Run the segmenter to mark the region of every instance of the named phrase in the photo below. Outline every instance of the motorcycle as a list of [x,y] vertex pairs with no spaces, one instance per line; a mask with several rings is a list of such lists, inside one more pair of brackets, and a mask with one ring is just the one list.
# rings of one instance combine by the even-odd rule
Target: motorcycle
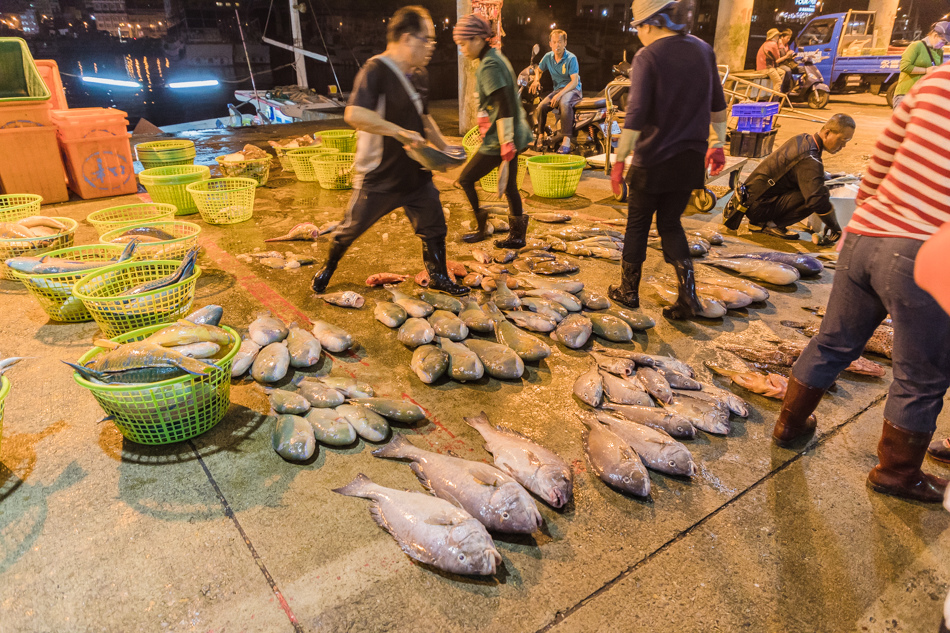
[[803,58],[789,69],[792,80],[792,86],[786,94],[790,101],[798,103],[807,102],[811,109],[821,109],[825,108],[830,98],[830,88],[824,81],[822,74],[811,59]]

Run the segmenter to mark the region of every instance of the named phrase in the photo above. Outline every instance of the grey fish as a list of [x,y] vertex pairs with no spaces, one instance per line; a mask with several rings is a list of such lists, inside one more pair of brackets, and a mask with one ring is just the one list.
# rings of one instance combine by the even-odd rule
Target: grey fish
[[550,347],[539,339],[518,328],[509,322],[505,317],[490,301],[486,306],[487,311],[495,323],[496,340],[500,343],[509,347],[513,350],[526,362],[537,362],[549,356],[551,352]]
[[665,378],[654,369],[647,367],[641,367],[636,374],[637,378],[647,391],[661,402],[670,403],[673,397],[672,391],[668,382]]
[[400,306],[394,303],[387,301],[378,301],[374,310],[374,317],[383,324],[391,328],[399,327],[405,322],[408,317],[408,313]]
[[431,343],[434,339],[435,335],[435,331],[425,319],[413,317],[406,320],[400,328],[397,334],[397,340],[403,344],[410,348],[414,348]]
[[251,367],[261,348],[261,346],[249,338],[243,339],[239,350],[232,361],[231,376],[236,377],[243,375]]
[[300,394],[280,389],[275,389],[268,392],[270,405],[275,412],[279,414],[303,414],[310,410],[310,403]]
[[213,357],[221,350],[221,346],[211,341],[205,341],[188,344],[173,346],[168,346],[168,348],[188,357],[201,359]]
[[749,414],[748,404],[740,397],[729,391],[708,383],[702,383],[703,392],[707,392],[711,395],[721,400],[725,403],[732,413],[740,417],[746,418]]
[[5,259],[5,264],[12,269],[21,272],[39,275],[78,272],[107,266],[111,264],[125,262],[132,257],[139,242],[132,240],[118,257],[89,260],[73,260],[62,258],[55,258],[44,255],[40,256],[24,256]]
[[593,331],[593,326],[591,321],[586,315],[579,313],[573,313],[563,319],[551,335],[552,339],[557,341],[572,349],[578,349],[584,346],[590,338]]
[[387,287],[387,290],[392,294],[394,303],[402,307],[411,317],[422,318],[428,317],[434,311],[434,307],[430,304],[422,300],[411,297],[393,287]]
[[462,341],[469,336],[469,329],[461,319],[452,312],[445,310],[437,309],[428,319],[429,323],[437,336],[444,337],[449,339],[454,342]]
[[575,295],[581,302],[584,307],[590,310],[602,310],[610,308],[612,304],[606,296],[588,289],[583,289]]
[[192,323],[198,324],[218,326],[223,315],[223,309],[221,306],[212,304],[195,311],[183,318]]
[[608,313],[617,317],[623,320],[635,331],[645,331],[655,326],[655,321],[650,316],[637,312],[615,306],[608,309]]
[[552,259],[536,257],[528,257],[524,259],[524,263],[528,270],[534,274],[547,275],[553,275],[571,273],[579,271],[579,266],[566,258],[558,257]]
[[290,363],[293,368],[308,368],[319,362],[321,351],[321,346],[318,340],[308,331],[299,327],[295,324],[291,324],[286,341],[290,358]]
[[652,407],[653,403],[648,393],[639,387],[639,383],[632,382],[606,372],[600,371],[604,386],[604,391],[606,399],[619,404],[636,405]]
[[494,378],[505,380],[515,380],[522,377],[524,370],[524,364],[521,358],[510,348],[505,345],[479,339],[469,339],[463,343],[476,354],[484,367],[485,373]]
[[585,452],[595,474],[607,484],[623,492],[644,497],[650,495],[650,478],[644,464],[634,449],[619,436],[596,419],[590,419],[585,415],[581,420],[587,428],[584,437]]
[[631,327],[623,320],[618,317],[605,313],[589,313],[588,316],[592,324],[593,333],[610,341],[617,342],[630,342],[633,338],[633,332]]
[[515,250],[505,250],[496,253],[493,257],[493,261],[500,264],[506,264],[512,261],[517,258],[518,254]]
[[394,538],[406,554],[416,560],[450,573],[469,575],[493,575],[502,560],[484,526],[467,512],[442,499],[416,492],[401,491],[379,486],[360,473],[352,483],[332,491],[343,495],[367,498],[375,502],[371,510],[372,518]]
[[654,366],[664,368],[668,368],[689,377],[695,377],[695,372],[691,366],[671,356],[649,355],[645,355],[649,358],[653,360]]
[[692,378],[667,367],[659,366],[655,370],[666,379],[671,388],[675,389],[695,391],[699,391],[703,388],[699,382]]
[[753,301],[766,301],[770,296],[768,290],[761,286],[748,280],[736,277],[718,274],[700,267],[696,272],[697,280],[710,285],[716,285],[736,289],[753,299]]
[[647,468],[672,475],[693,476],[698,470],[689,451],[685,446],[662,431],[600,411],[596,411],[597,419],[608,427],[635,450]]
[[380,442],[386,439],[390,433],[389,423],[381,416],[368,408],[356,405],[343,404],[337,407],[336,411],[344,417],[360,437],[371,442]]
[[484,411],[477,416],[463,419],[485,439],[485,449],[492,454],[495,466],[512,477],[521,485],[541,498],[549,505],[555,508],[563,507],[573,496],[573,474],[568,464],[554,452],[534,442],[516,431],[502,427],[494,427],[490,423]]
[[122,237],[139,236],[151,237],[160,241],[164,241],[176,239],[176,236],[171,234],[156,227],[147,227],[143,226],[128,229],[121,234]]
[[633,375],[636,371],[636,363],[630,359],[610,356],[593,351],[590,351],[591,356],[601,370],[620,376],[625,377]]
[[[352,377],[326,376],[317,376],[316,380],[333,389],[339,391],[349,398],[375,397],[375,391],[372,386],[367,383]],[[309,377],[304,380],[313,380]]]
[[531,534],[541,527],[543,520],[535,502],[528,492],[512,478],[495,468],[481,462],[471,461],[427,451],[415,447],[402,436],[397,435],[385,446],[373,451],[374,456],[387,458],[408,459],[412,461],[412,469],[426,489],[435,495],[458,505],[480,521],[489,529],[500,532]]
[[578,377],[575,381],[573,387],[574,395],[583,402],[595,408],[599,407],[603,401],[604,397],[604,384],[602,375],[595,363],[587,372]]
[[677,396],[669,403],[664,403],[664,407],[669,409],[688,419],[693,426],[709,433],[720,435],[727,435],[731,429],[727,413],[723,413],[717,406],[698,400]]
[[484,374],[484,367],[480,360],[475,352],[462,344],[455,343],[446,338],[438,337],[439,346],[450,356],[447,371],[448,375],[454,380],[461,382],[480,379]]
[[281,381],[286,375],[289,367],[290,356],[285,342],[278,342],[266,346],[260,350],[251,367],[251,375],[258,383],[271,383]]
[[521,298],[522,307],[543,315],[559,323],[568,315],[567,309],[559,303],[536,297],[526,296]]
[[492,298],[493,303],[501,310],[513,310],[521,306],[520,298],[510,290],[507,285],[507,275],[502,274],[499,279],[497,286],[497,290],[493,293]]
[[353,339],[351,335],[343,329],[324,321],[314,321],[312,328],[312,332],[315,337],[320,343],[323,349],[329,352],[336,353],[342,352],[350,348],[353,344]]
[[777,285],[786,285],[794,283],[799,280],[801,276],[797,269],[782,263],[770,261],[738,258],[733,259],[725,258],[707,258],[701,263],[734,271],[742,275]]
[[311,406],[315,408],[334,408],[340,405],[345,401],[345,397],[341,392],[326,385],[320,382],[305,379],[298,384],[298,393],[310,402]]
[[680,396],[692,400],[699,400],[717,408],[728,418],[731,413],[731,410],[725,400],[717,397],[710,392],[674,390],[674,396]]
[[196,247],[188,251],[178,268],[170,274],[158,279],[152,280],[135,286],[119,293],[117,296],[132,296],[147,293],[176,284],[183,280],[188,279],[193,273],[196,265],[198,254],[200,249]]
[[357,437],[356,431],[343,415],[332,408],[312,408],[307,414],[306,419],[311,426],[316,440],[322,443],[333,446],[346,446],[355,442]]
[[493,227],[495,233],[506,233],[510,231],[510,227],[509,223],[502,219],[497,217],[489,218],[489,222]]
[[629,350],[624,350],[603,346],[597,342],[592,348],[592,352],[612,357],[628,359],[633,361],[638,366],[652,367],[657,366],[653,356],[645,353]]
[[734,259],[739,258],[751,259],[777,262],[797,269],[802,277],[817,276],[822,272],[823,268],[822,262],[812,255],[801,253],[788,253],[773,251],[766,251],[764,252],[721,253],[722,257]]
[[447,353],[437,346],[429,344],[420,346],[415,349],[410,363],[410,367],[424,384],[430,384],[434,382],[444,374],[448,367],[449,357]]
[[488,333],[493,331],[494,327],[491,319],[474,300],[469,299],[465,301],[463,309],[459,315],[459,317],[472,332],[483,333]]
[[584,288],[584,283],[575,279],[550,279],[528,274],[518,276],[518,279],[534,289],[549,289],[558,290],[572,294],[579,292]]
[[309,423],[305,419],[295,415],[281,415],[276,418],[274,428],[272,432],[272,447],[282,457],[290,461],[302,462],[308,460],[314,455],[316,448],[315,436]]
[[377,397],[375,398],[357,398],[351,399],[351,403],[360,404],[367,407],[385,417],[389,419],[405,423],[412,423],[425,419],[426,415],[422,408],[417,405],[403,401]]
[[266,311],[259,314],[255,320],[250,325],[248,329],[249,335],[251,339],[260,346],[264,347],[272,343],[284,340],[287,336],[289,331],[285,324],[279,319],[272,316],[270,312]]
[[695,429],[689,420],[674,412],[667,410],[650,406],[628,405],[605,402],[602,408],[614,411],[627,420],[648,426],[665,432],[672,437],[680,439],[693,439],[696,435]]
[[340,307],[360,309],[365,303],[365,299],[358,293],[351,291],[343,291],[320,295],[321,299],[327,303]]
[[534,220],[545,223],[563,223],[571,220],[571,216],[563,213],[547,212],[535,212],[528,215]]
[[518,326],[531,331],[546,333],[553,331],[559,323],[553,319],[542,314],[529,311],[517,310],[505,311],[505,315]]
[[546,288],[527,291],[527,295],[541,298],[558,303],[570,312],[579,312],[583,308],[582,303],[578,300],[576,296],[562,290]]
[[425,289],[415,292],[418,298],[427,303],[437,310],[443,310],[458,314],[463,308],[463,303],[454,297],[444,293],[429,289]]

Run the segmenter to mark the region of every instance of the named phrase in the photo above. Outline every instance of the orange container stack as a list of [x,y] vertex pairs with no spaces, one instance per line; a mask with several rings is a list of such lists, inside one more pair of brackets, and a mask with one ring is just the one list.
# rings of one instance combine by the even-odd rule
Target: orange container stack
[[58,131],[59,143],[66,161],[69,187],[83,199],[88,199],[135,193],[137,184],[134,174],[132,153],[127,130],[128,122],[125,111],[97,107],[51,111],[51,118]]

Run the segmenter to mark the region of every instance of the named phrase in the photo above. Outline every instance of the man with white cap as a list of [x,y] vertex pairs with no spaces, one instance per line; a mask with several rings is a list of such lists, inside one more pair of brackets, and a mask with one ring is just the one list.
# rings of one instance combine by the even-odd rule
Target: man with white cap
[[[622,262],[622,284],[609,289],[610,298],[630,308],[639,308],[639,285],[650,227],[655,214],[665,260],[675,268],[680,294],[675,304],[663,310],[666,318],[681,319],[697,315],[702,309],[696,294],[694,271],[681,218],[693,190],[703,187],[707,168],[714,175],[720,173],[725,164],[723,148],[726,132],[727,111],[713,50],[708,44],[689,34],[678,13],[682,6],[674,0],[634,0],[632,7],[635,28],[644,47],[634,56],[630,73],[631,87],[624,125],[611,173],[612,185],[616,194],[620,190],[625,158],[634,153],[628,176],[628,215]],[[715,137],[709,142],[710,123]]]

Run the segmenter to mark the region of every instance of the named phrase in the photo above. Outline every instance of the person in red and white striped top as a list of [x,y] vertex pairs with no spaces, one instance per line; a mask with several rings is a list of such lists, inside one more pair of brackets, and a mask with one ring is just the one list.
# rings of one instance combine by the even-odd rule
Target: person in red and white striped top
[[918,250],[950,217],[950,67],[942,66],[919,81],[897,107],[876,146],[857,198],[859,206],[846,228],[829,301],[821,326],[793,367],[783,407],[772,435],[778,446],[788,447],[811,436],[818,424],[813,414],[823,395],[844,368],[862,353],[867,343],[889,313],[893,324],[892,366],[894,378],[885,404],[883,429],[878,448],[879,464],[868,475],[868,483],[877,492],[939,504],[948,483],[945,479],[924,473],[921,469],[950,381],[950,318],[933,297],[917,285],[913,276]]

